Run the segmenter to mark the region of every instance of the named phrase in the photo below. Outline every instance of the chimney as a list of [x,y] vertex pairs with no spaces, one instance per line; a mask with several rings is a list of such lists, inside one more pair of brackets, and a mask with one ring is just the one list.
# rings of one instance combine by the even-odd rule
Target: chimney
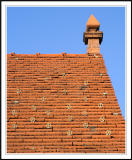
[[86,44],[88,44],[87,51],[87,53],[100,53],[100,45],[102,41],[103,37],[103,32],[101,31],[99,31],[100,24],[98,20],[92,15],[91,15],[86,25],[86,30],[83,35],[83,42]]

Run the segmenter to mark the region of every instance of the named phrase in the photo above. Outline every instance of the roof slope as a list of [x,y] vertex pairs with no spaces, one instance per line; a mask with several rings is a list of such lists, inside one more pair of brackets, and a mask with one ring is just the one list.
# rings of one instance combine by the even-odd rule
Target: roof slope
[[53,152],[62,153],[125,153],[125,122],[120,110],[111,81],[109,77],[101,54],[96,55],[94,54],[70,54],[64,55],[54,54],[48,55],[44,54],[40,55],[7,55],[7,153],[49,153]]

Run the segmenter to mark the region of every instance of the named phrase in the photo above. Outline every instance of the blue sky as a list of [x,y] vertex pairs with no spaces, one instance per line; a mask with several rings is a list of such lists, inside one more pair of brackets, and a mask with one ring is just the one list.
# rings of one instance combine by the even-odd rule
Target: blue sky
[[36,54],[36,52],[40,52],[42,54],[52,54],[64,52],[76,54],[82,54],[86,53],[87,46],[83,44],[83,33],[86,27],[86,23],[90,15],[93,14],[100,23],[101,24],[100,29],[104,33],[100,51],[103,56],[108,73],[111,79],[120,108],[125,119],[125,8],[123,7],[8,7],[7,10],[7,53],[14,52],[17,54]]

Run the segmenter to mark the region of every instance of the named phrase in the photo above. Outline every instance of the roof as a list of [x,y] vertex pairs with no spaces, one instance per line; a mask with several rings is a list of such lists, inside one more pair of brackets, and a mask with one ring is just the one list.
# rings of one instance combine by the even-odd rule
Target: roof
[[8,54],[7,57],[7,152],[10,153],[125,153],[125,121],[121,113],[109,75],[107,73],[102,54],[68,54],[64,53],[60,54],[41,54],[37,53],[36,55],[20,54]]

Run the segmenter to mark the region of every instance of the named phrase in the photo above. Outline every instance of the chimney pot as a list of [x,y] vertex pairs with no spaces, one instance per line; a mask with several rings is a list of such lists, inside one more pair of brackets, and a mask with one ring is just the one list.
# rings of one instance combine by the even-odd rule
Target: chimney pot
[[83,35],[83,40],[85,44],[88,44],[87,53],[100,53],[100,45],[102,41],[103,37],[103,32],[99,31],[100,24],[98,20],[97,20],[92,14],[88,20],[87,24],[86,25],[86,30]]

